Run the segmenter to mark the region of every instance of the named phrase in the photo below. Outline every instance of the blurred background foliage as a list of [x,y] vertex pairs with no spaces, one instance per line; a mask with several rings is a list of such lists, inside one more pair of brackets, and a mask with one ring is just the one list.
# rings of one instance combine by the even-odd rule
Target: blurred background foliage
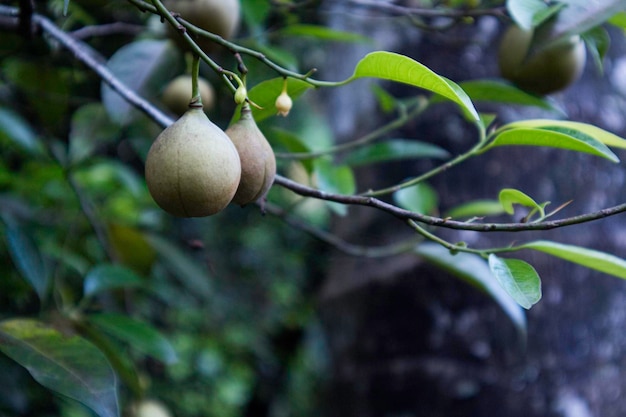
[[[3,32],[0,38],[0,236],[0,319],[35,318],[59,328],[68,328],[68,321],[97,346],[111,347],[112,360],[129,372],[120,378],[120,402],[125,408],[141,398],[157,398],[178,416],[317,415],[329,360],[315,310],[315,290],[321,278],[326,255],[323,246],[256,207],[230,207],[218,216],[202,219],[175,219],[160,211],[149,196],[143,177],[143,158],[161,128],[139,112],[121,123],[113,119],[101,102],[101,79],[50,41]],[[162,29],[156,20],[124,1],[70,1],[68,15],[63,15],[63,0],[36,2],[37,12],[47,15],[66,32],[76,34],[106,59],[135,40],[163,39]],[[19,365],[0,354],[0,416],[78,417],[92,415],[88,408],[45,390]],[[299,58],[279,44],[288,42],[279,29],[287,23],[314,22],[316,3],[303,10],[263,2],[245,1],[241,42],[266,51],[294,68]],[[144,86],[146,97],[157,106],[163,83],[184,71],[185,58],[168,43],[167,49],[175,57],[153,72],[160,83]],[[230,94],[205,67],[202,72],[216,85],[219,103],[209,117],[225,129],[235,108]],[[124,21],[124,29],[102,36],[88,36],[84,28]],[[297,131],[312,128],[300,123],[305,118],[296,111],[291,119],[272,124]],[[250,84],[269,77],[267,69],[250,60]],[[269,200],[292,203],[299,210],[297,198],[283,190],[273,190]],[[326,210],[319,206],[311,215],[319,225],[327,222]],[[321,46],[300,39],[297,43],[312,50]],[[281,165],[281,170],[303,170],[299,164]],[[132,321],[119,321],[120,314]]]

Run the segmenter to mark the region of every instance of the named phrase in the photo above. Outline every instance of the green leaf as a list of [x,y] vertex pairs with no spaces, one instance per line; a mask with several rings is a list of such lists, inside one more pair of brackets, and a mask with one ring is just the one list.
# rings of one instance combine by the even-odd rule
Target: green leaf
[[540,0],[506,0],[506,7],[509,14],[520,27],[526,30],[528,30],[534,27],[536,16],[546,12],[549,6],[544,2]]
[[511,215],[514,214],[514,209],[513,204],[517,204],[535,209],[536,209],[543,214],[543,206],[534,201],[531,197],[520,191],[515,189],[502,189],[499,194],[499,200],[502,207],[506,213]]
[[603,73],[604,68],[603,61],[610,45],[610,37],[607,30],[603,27],[599,26],[586,31],[581,35],[586,44],[587,50],[592,57],[596,67],[600,73]]
[[473,80],[460,83],[459,85],[468,95],[474,102],[490,102],[516,105],[531,106],[560,112],[564,114],[564,111],[553,101],[527,93],[517,88],[511,84],[495,80]]
[[562,2],[567,5],[563,9],[537,31],[531,45],[531,50],[536,48],[539,49],[555,40],[583,33],[595,27],[600,25],[612,17],[617,13],[625,9],[625,4],[623,0],[604,0],[600,1],[578,0],[568,0]]
[[516,259],[508,259],[500,258],[493,254],[489,254],[489,265],[490,269],[500,284],[504,289],[518,304],[527,309],[529,309],[541,299],[541,281],[535,269],[529,264],[524,261]]
[[426,183],[419,183],[417,185],[400,189],[393,194],[394,201],[402,208],[415,212],[423,214],[430,214],[436,211],[438,202],[438,196],[436,191]]
[[45,298],[50,282],[50,274],[37,246],[33,240],[23,228],[16,224],[8,223],[6,230],[6,235],[9,253],[16,267],[22,276],[34,289],[37,293],[41,301]]
[[90,297],[100,292],[123,288],[137,287],[143,285],[143,280],[131,270],[120,265],[106,264],[99,264],[88,272],[84,281],[84,296]]
[[104,354],[89,342],[79,336],[62,333],[43,323],[29,319],[14,319],[0,322],[0,350],[28,370],[35,380],[47,388],[80,402],[89,407],[101,417],[119,417],[119,411],[116,387],[116,377]]
[[173,347],[167,339],[158,331],[149,324],[118,314],[96,314],[88,316],[88,321],[92,323],[108,334],[128,344],[139,351],[167,364],[171,364],[177,361],[177,356]]
[[476,121],[480,120],[479,116],[470,99],[457,84],[438,75],[422,64],[406,56],[390,52],[379,51],[370,53],[358,62],[353,75],[345,81],[346,83],[356,79],[370,77],[404,83],[436,93],[456,103]]
[[[116,77],[129,88],[148,100],[156,98],[163,87],[176,75],[180,73],[184,61],[181,59],[179,51],[172,42],[166,41],[144,39],[127,44],[114,53],[108,61],[107,66]],[[102,101],[112,120],[123,125],[129,124],[138,115],[138,111],[105,83],[103,81],[101,85],[102,93]]]
[[[272,128],[267,136],[268,141],[274,146],[278,145],[284,148],[288,153],[309,153],[311,150],[301,138],[292,132],[278,128]],[[313,172],[313,159],[302,159],[301,162],[309,174]]]
[[622,12],[620,12],[613,15],[608,21],[610,24],[626,30],[626,11]]
[[69,138],[69,158],[72,163],[77,163],[91,156],[98,147],[111,142],[118,137],[120,132],[119,127],[112,123],[108,116],[104,107],[99,103],[92,103],[81,107],[73,114]]
[[581,132],[599,141],[605,145],[617,148],[626,149],[626,140],[617,135],[590,124],[579,122],[558,120],[542,119],[531,119],[510,123],[500,128],[538,128],[561,127]]
[[[318,188],[326,192],[340,194],[349,195],[354,193],[356,188],[355,180],[352,170],[347,165],[335,165],[327,158],[320,158],[315,160],[314,165],[318,183]],[[346,215],[347,209],[345,205],[332,202],[328,202],[329,207],[339,215]]]
[[446,150],[436,145],[424,142],[413,140],[395,139],[376,143],[356,149],[347,155],[343,162],[349,165],[356,166],[395,160],[426,158],[447,159],[450,155]]
[[367,43],[373,43],[372,39],[355,33],[331,29],[327,27],[307,24],[291,24],[282,29],[278,32],[280,36],[303,36],[315,38],[319,40],[344,42]]
[[626,279],[626,260],[607,253],[577,246],[558,243],[550,241],[541,240],[531,242],[520,246],[520,248],[525,248],[540,251],[565,260],[611,275]]
[[17,113],[8,109],[0,107],[0,141],[3,142],[6,140],[13,142],[22,149],[33,155],[41,155],[45,152],[43,146],[36,133],[28,123]]
[[[275,100],[281,94],[283,87],[284,79],[281,77],[264,81],[256,85],[248,91],[248,95],[251,100],[263,109],[259,109],[253,106],[252,109],[254,118],[257,123],[271,116],[275,116],[277,113],[275,106]],[[294,101],[306,91],[313,87],[309,84],[300,80],[289,78],[287,89],[289,95]],[[239,112],[236,112],[236,115],[230,123],[234,123],[239,117]]]
[[524,336],[526,333],[526,318],[524,312],[520,307],[506,292],[496,280],[486,262],[480,256],[467,253],[460,253],[453,255],[446,249],[438,244],[430,243],[419,244],[415,252],[426,261],[450,273],[482,291],[491,297],[498,304],[511,320],[520,334]]
[[613,162],[619,162],[618,158],[606,145],[581,131],[564,128],[557,126],[548,126],[540,128],[510,128],[510,125],[505,125],[498,130],[494,139],[482,150],[483,152],[497,146],[537,146],[557,148],[586,153],[605,158]]
[[505,212],[501,203],[495,200],[475,200],[455,207],[446,212],[445,216],[453,218],[463,218],[480,217],[490,215],[497,215]]
[[242,5],[241,10],[247,27],[251,27],[256,30],[260,31],[262,26],[265,21],[271,10],[271,4],[267,2],[260,2],[256,0],[242,0]]
[[372,84],[371,89],[375,96],[381,109],[385,113],[389,113],[395,109],[397,105],[396,99],[384,89],[380,86],[376,84]]

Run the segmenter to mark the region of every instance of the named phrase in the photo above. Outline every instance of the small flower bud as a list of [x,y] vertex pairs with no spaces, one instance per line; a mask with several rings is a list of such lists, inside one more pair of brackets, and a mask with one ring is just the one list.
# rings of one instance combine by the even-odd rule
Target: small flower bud
[[284,117],[288,115],[292,107],[293,102],[291,98],[288,94],[286,90],[283,91],[277,98],[275,102],[275,106],[277,110],[279,115]]
[[247,90],[245,86],[241,85],[242,86],[239,86],[235,92],[234,97],[234,99],[235,103],[239,105],[244,103],[246,101],[247,95]]

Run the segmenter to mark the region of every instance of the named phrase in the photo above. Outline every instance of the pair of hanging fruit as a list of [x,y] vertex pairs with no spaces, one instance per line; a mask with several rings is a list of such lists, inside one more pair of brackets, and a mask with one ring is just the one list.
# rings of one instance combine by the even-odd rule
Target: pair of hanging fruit
[[231,201],[240,205],[245,205],[256,201],[265,195],[273,182],[276,172],[276,164],[273,150],[253,119],[249,105],[245,102],[241,109],[241,118],[225,131],[210,121],[202,109],[201,104],[195,108],[193,103],[185,114],[161,133],[150,148],[146,161],[145,172],[148,188],[153,198],[161,208],[173,215],[181,217],[200,217],[212,215],[224,209]]

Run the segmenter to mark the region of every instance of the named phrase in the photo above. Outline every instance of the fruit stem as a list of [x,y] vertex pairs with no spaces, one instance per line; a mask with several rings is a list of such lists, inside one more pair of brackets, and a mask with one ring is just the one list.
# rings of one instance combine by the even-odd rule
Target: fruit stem
[[198,108],[202,109],[203,106],[199,89],[198,83],[200,62],[200,58],[198,54],[194,53],[193,56],[191,75],[192,79],[192,97],[189,104],[189,108]]

